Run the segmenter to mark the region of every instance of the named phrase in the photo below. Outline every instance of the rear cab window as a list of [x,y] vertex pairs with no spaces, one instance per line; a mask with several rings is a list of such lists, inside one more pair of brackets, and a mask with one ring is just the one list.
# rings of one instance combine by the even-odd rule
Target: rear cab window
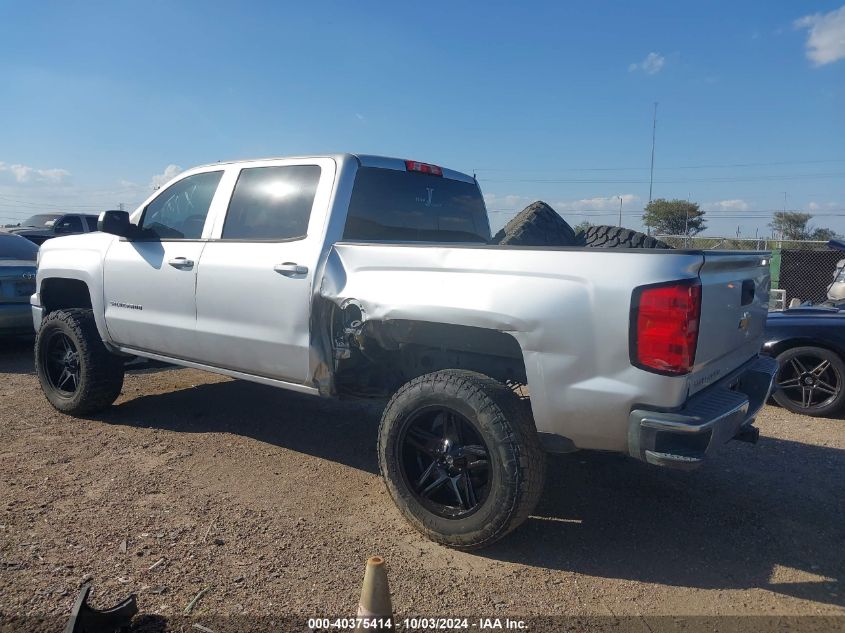
[[342,239],[358,241],[448,242],[489,243],[491,235],[483,198],[477,184],[430,174],[375,167],[360,167],[357,172]]
[[302,239],[306,237],[310,218],[322,169],[316,165],[290,165],[248,168],[240,172],[227,212],[221,236],[223,240],[241,240],[282,241]]

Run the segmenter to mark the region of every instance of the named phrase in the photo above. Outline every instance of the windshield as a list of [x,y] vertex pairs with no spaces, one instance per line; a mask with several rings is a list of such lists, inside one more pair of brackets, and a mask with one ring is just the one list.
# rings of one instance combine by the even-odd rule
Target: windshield
[[47,228],[52,227],[56,220],[62,217],[62,214],[36,214],[21,222],[21,226],[43,228]]
[[22,260],[35,261],[38,253],[38,246],[26,239],[12,234],[0,234],[0,259],[9,260]]
[[351,198],[343,239],[351,240],[461,242],[487,243],[490,239],[490,231],[484,202],[477,184],[432,175],[380,168],[363,167],[358,170]]

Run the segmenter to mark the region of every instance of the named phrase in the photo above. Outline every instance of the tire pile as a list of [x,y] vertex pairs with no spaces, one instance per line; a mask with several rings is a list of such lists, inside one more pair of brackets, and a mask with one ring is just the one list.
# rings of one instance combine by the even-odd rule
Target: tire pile
[[536,201],[525,208],[511,220],[494,236],[492,243],[501,245],[542,247],[551,246],[601,248],[638,248],[669,249],[673,247],[646,234],[622,227],[601,225],[591,227],[577,233],[554,209],[544,202]]

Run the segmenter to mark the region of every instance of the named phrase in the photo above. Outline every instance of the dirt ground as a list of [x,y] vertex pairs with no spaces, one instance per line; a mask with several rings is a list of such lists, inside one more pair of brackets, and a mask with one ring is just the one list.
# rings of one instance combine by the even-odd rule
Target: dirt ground
[[426,541],[402,520],[377,475],[375,444],[380,404],[326,401],[186,369],[152,369],[130,373],[117,405],[93,419],[75,419],[56,413],[42,396],[32,367],[30,342],[0,341],[0,624],[13,631],[42,617],[45,629],[63,626],[81,584],[92,581],[94,606],[104,607],[136,592],[141,612],[161,623],[180,615],[194,596],[207,588],[193,608],[190,622],[212,629],[221,617],[283,618],[305,632],[307,616],[354,616],[365,560],[374,553],[386,557],[396,616],[504,616],[559,615],[613,618],[683,615],[845,616],[845,421],[807,418],[768,406],[759,420],[762,437],[756,446],[733,441],[704,468],[690,473],[662,470],[614,455],[582,453],[550,458],[546,488],[535,517],[499,544],[477,553],[459,553]]

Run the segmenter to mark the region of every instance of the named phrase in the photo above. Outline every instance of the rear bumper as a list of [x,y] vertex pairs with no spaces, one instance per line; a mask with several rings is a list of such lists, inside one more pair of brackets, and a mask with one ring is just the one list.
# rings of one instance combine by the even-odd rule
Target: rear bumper
[[655,465],[685,469],[691,469],[700,465],[711,452],[733,438],[756,441],[757,431],[751,425],[756,415],[768,399],[772,389],[778,365],[774,358],[758,357],[737,371],[689,399],[681,409],[670,411],[655,411],[637,408],[629,415],[629,451],[632,456]]
[[31,308],[28,303],[0,303],[0,333],[5,334],[31,333],[33,330]]

